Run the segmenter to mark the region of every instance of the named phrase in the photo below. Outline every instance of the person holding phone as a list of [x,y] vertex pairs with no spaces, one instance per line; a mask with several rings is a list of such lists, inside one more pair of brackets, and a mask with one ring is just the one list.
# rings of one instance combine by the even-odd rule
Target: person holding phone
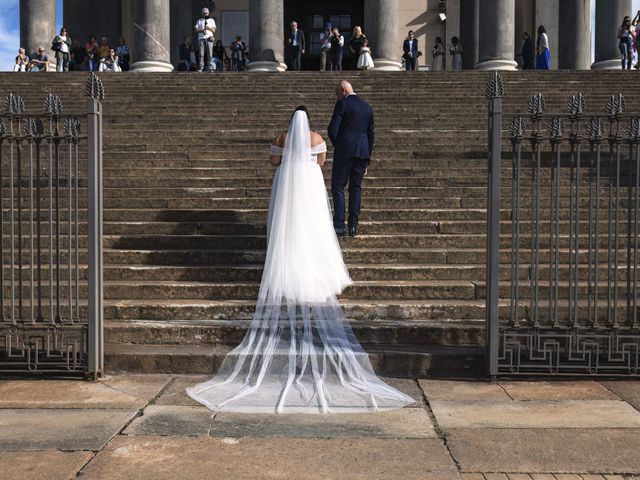
[[202,72],[206,65],[208,71],[213,71],[212,64],[214,41],[214,34],[216,30],[216,24],[214,19],[210,18],[210,10],[206,7],[202,9],[202,17],[196,22],[195,29],[198,34],[199,58],[198,72]]
[[328,70],[331,70],[331,63],[328,61],[331,48],[332,28],[332,23],[326,23],[324,31],[321,35],[320,40],[321,45],[320,64],[320,71],[327,71],[327,65],[329,66]]
[[622,70],[630,70],[632,65],[632,41],[634,37],[634,31],[630,16],[625,16],[621,25],[618,30],[619,47],[622,59]]

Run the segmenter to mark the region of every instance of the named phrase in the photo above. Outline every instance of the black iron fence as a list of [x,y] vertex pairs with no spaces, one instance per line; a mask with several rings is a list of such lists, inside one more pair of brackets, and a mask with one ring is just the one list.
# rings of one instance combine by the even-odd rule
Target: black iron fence
[[0,223],[2,231],[0,289],[0,375],[12,373],[52,373],[99,377],[103,372],[102,333],[102,135],[101,102],[104,96],[101,81],[93,74],[87,82],[85,92],[88,98],[87,118],[64,114],[61,98],[51,93],[44,99],[44,111],[40,114],[28,114],[22,97],[10,93],[6,98],[4,112],[0,117]]
[[[626,114],[624,96],[610,96],[606,114],[586,114],[586,100],[581,94],[570,97],[566,113],[547,113],[543,95],[538,94],[529,99],[528,115],[502,115],[502,79],[496,73],[488,83],[486,92],[489,103],[489,157],[487,267],[487,349],[488,369],[490,376],[543,374],[560,375],[640,375],[640,336],[638,276],[640,193],[640,114]],[[502,124],[509,124],[508,136],[503,136]],[[510,153],[503,145],[510,143]]]

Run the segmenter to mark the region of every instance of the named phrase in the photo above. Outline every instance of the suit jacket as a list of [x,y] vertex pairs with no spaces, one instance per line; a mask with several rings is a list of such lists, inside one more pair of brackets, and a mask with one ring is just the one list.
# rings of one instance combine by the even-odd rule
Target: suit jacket
[[411,53],[413,54],[413,58],[417,58],[417,54],[419,49],[418,46],[418,40],[414,38],[412,46],[412,48],[409,47],[409,39],[405,40],[403,46],[403,50],[405,54]]
[[527,69],[534,69],[535,63],[535,53],[532,40],[530,37],[527,37],[523,44],[522,52],[523,62],[523,66]]
[[366,159],[370,159],[374,144],[374,116],[373,109],[357,95],[350,95],[336,103],[331,122],[328,128],[328,135],[334,147],[334,163],[350,157]]
[[[306,50],[306,44],[304,32],[300,29],[298,29],[296,33],[297,33],[297,41],[298,45],[297,45],[300,50]],[[289,38],[293,41],[293,37],[294,37],[293,31],[291,31]],[[289,46],[292,47],[294,43],[290,43]]]

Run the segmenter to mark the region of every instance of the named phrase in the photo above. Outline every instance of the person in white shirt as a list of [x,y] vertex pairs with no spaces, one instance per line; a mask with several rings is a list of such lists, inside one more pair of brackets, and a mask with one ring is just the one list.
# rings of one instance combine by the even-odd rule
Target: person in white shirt
[[99,63],[99,72],[120,72],[122,71],[119,64],[119,59],[117,55],[115,49],[111,48],[107,57],[101,59]]
[[211,65],[211,60],[213,56],[213,48],[215,39],[214,34],[216,30],[216,24],[214,20],[209,17],[210,13],[208,8],[202,8],[202,17],[196,22],[195,29],[198,34],[199,58],[198,72],[202,72],[206,65],[208,71],[213,71]]
[[55,51],[56,67],[57,72],[69,72],[69,67],[70,53],[72,42],[66,27],[62,27],[59,35],[54,38],[52,44]]
[[541,24],[538,28],[538,35],[536,45],[536,50],[537,54],[536,59],[536,70],[550,70],[550,55],[549,42],[545,27]]
[[621,25],[618,30],[619,47],[622,59],[622,70],[630,70],[632,65],[632,59],[633,51],[632,47],[633,43],[634,31],[635,31],[629,16],[625,16]]

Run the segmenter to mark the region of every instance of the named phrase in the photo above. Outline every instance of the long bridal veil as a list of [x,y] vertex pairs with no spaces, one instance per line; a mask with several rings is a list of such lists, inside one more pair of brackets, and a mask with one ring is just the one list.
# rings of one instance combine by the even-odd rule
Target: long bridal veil
[[283,152],[282,162],[274,177],[269,209],[267,254],[256,309],[249,329],[241,344],[226,356],[217,374],[211,379],[187,389],[189,397],[217,411],[294,413],[331,413],[372,411],[394,409],[413,403],[410,397],[389,386],[376,377],[367,354],[361,347],[344,315],[336,296],[351,283],[332,224],[327,194],[322,173],[312,154],[307,113],[297,110],[290,124]]

